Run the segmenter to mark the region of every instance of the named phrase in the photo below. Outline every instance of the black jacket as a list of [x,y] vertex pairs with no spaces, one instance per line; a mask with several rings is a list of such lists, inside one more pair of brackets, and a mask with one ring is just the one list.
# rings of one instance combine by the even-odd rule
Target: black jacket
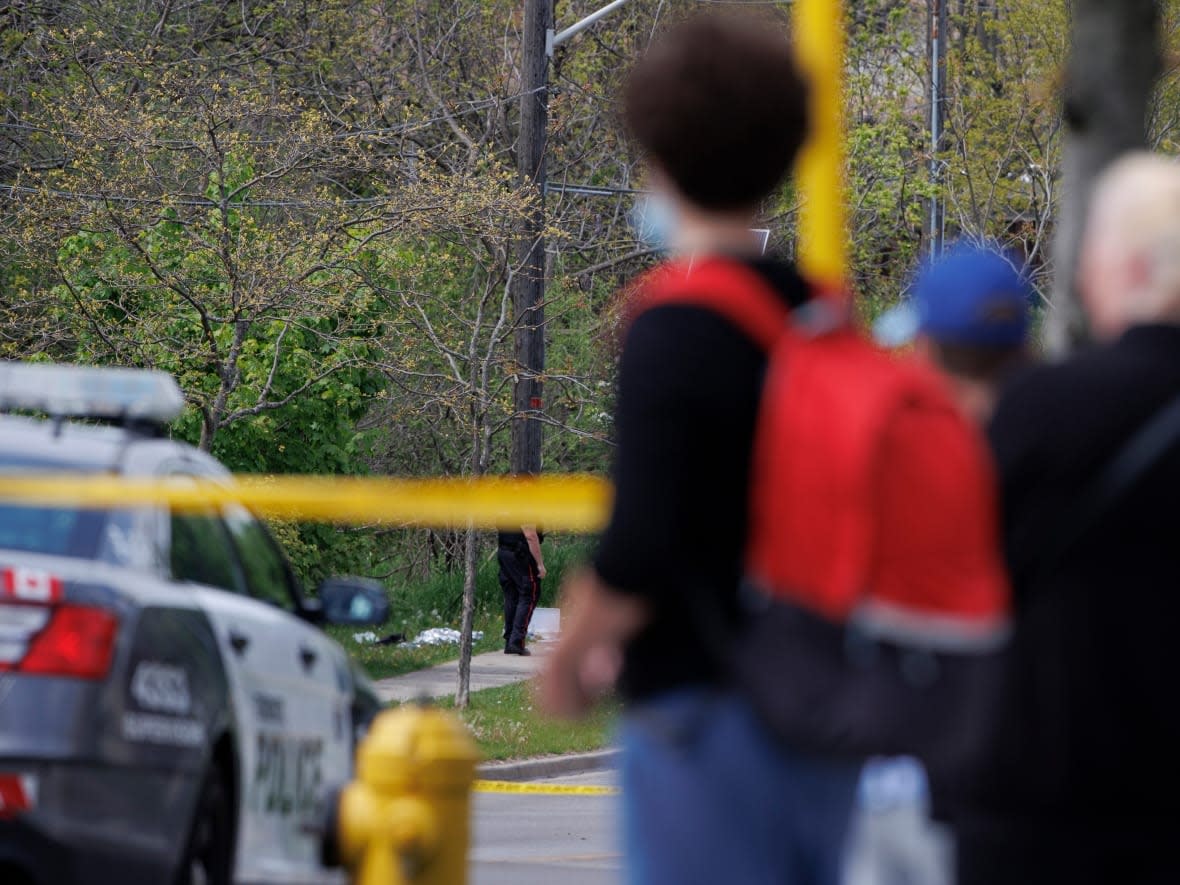
[[1180,541],[1176,519],[1180,498],[1180,444],[1122,497],[1049,569],[1043,560],[1073,523],[1078,506],[1100,473],[1133,434],[1180,393],[1180,326],[1145,326],[1132,329],[1118,341],[1059,366],[1036,367],[1014,380],[1002,398],[989,430],[1001,473],[1005,543],[1013,579],[1016,615],[1004,707],[997,715],[989,759],[971,776],[966,805],[968,815],[1013,823],[1029,817],[1099,826],[1106,820],[1180,818],[1180,706],[1176,688],[1180,674]]
[[[528,545],[527,539],[523,531],[499,531],[498,536],[498,550],[512,555],[536,569],[537,563]],[[538,528],[538,542],[543,542],[544,538],[543,532]]]

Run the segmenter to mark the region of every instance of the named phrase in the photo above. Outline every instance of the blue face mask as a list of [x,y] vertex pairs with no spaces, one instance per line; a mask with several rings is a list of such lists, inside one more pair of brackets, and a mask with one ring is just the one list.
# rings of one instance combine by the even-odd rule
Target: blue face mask
[[639,241],[650,248],[663,252],[669,251],[679,222],[675,205],[666,195],[656,191],[641,196],[635,203],[630,216],[631,223]]

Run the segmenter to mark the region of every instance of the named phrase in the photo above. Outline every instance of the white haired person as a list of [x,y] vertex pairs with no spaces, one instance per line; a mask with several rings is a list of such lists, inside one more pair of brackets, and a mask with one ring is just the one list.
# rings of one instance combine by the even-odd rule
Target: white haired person
[[1113,165],[1096,186],[1080,261],[1079,288],[1098,346],[1059,365],[1034,367],[1013,379],[1001,397],[989,430],[1001,475],[1005,546],[1014,586],[1015,630],[1001,714],[996,715],[987,758],[970,776],[955,808],[960,885],[1147,883],[1180,882],[1180,854],[1173,843],[1180,819],[1180,711],[1172,687],[1180,671],[1175,634],[1180,621],[1180,546],[1175,538],[1175,503],[1180,496],[1180,165],[1156,155],[1132,154]]

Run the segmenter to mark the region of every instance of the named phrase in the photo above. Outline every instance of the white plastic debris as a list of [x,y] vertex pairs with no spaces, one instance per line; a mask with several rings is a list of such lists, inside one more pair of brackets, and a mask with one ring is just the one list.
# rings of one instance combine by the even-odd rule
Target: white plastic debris
[[[428,629],[421,632],[411,642],[405,643],[406,647],[415,648],[425,646],[433,646],[449,644],[459,644],[461,636],[460,631],[450,628],[438,627]],[[474,631],[472,637],[474,642],[483,639],[483,631]]]
[[[451,644],[459,644],[461,636],[460,631],[450,628],[438,627],[424,630],[409,642],[400,643],[400,633],[396,637],[401,647],[413,648]],[[371,644],[380,642],[381,638],[374,631],[365,631],[353,634],[353,640],[359,644]],[[480,641],[483,637],[483,631],[473,631],[473,641]]]

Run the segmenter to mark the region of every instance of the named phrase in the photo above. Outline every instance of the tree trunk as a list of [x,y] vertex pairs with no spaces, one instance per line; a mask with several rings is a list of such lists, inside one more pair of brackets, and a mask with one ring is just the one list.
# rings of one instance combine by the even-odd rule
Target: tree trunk
[[[456,708],[463,709],[468,705],[470,690],[470,667],[472,655],[474,617],[476,600],[476,582],[478,562],[478,531],[474,523],[469,520],[466,527],[464,550],[464,577],[460,634],[460,652]],[[468,353],[468,375],[471,429],[470,477],[476,481],[482,476],[485,459],[483,445],[485,427],[487,422],[486,403],[487,391],[485,375],[482,387],[480,383],[482,366],[476,361],[474,343],[476,339],[473,334],[472,343]]]
[[201,412],[200,439],[199,437],[198,449],[206,453],[211,452],[211,447],[216,431],[213,414],[207,407],[202,407]]
[[1045,344],[1050,353],[1058,357],[1089,340],[1089,329],[1077,296],[1078,255],[1093,185],[1100,173],[1123,152],[1145,148],[1147,109],[1161,66],[1159,43],[1159,12],[1156,0],[1072,0],[1071,55],[1067,71],[1064,110],[1067,132],[1064,145],[1062,198],[1057,214],[1058,222],[1055,243],[1055,283],[1045,331]]
[[456,697],[456,708],[463,709],[468,706],[470,691],[470,669],[472,654],[472,647],[478,550],[477,528],[469,522],[466,531],[464,559],[464,576],[460,646],[459,675]]

